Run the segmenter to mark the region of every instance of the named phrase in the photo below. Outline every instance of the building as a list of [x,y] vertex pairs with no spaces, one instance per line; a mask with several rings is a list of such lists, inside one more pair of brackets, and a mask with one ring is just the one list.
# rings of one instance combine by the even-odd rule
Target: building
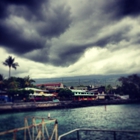
[[29,100],[32,101],[47,101],[52,100],[57,96],[54,94],[48,93],[48,91],[47,90],[43,90],[34,88],[27,87],[23,89],[26,90],[30,90],[34,91],[34,93],[30,93],[29,96]]
[[70,90],[74,93],[73,98],[73,100],[76,101],[83,101],[88,100],[89,101],[98,99],[97,98],[97,97],[93,92],[89,92],[86,90]]
[[47,89],[53,89],[64,88],[64,85],[61,83],[47,83],[43,84],[37,84],[36,86],[40,88],[43,87]]

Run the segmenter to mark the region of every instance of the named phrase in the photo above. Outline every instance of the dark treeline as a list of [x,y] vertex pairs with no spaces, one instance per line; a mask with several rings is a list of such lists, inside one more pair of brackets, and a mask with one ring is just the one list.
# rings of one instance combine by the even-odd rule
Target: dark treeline
[[127,77],[121,77],[118,79],[121,83],[121,85],[116,87],[118,88],[114,91],[119,94],[130,95],[128,96],[132,99],[140,99],[140,76],[136,75],[138,74],[134,74],[132,75],[131,75]]
[[25,98],[27,99],[30,93],[35,93],[31,90],[26,90],[23,88],[30,87],[35,87],[33,83],[35,82],[32,78],[31,80],[29,76],[23,78],[17,77],[12,77],[5,79],[1,73],[0,75],[0,92],[1,90],[0,94],[2,95],[6,93],[10,99],[19,99],[21,100]]

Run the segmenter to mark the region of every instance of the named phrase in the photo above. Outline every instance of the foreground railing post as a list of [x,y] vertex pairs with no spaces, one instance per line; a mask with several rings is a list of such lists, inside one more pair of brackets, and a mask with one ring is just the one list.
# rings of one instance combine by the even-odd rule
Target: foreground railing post
[[[26,128],[24,130],[24,140],[26,140]],[[24,126],[26,127],[26,118],[24,118]]]
[[55,124],[55,140],[58,140],[58,121],[56,119]]
[[78,129],[77,132],[77,140],[80,140],[79,131]]
[[13,133],[13,140],[16,140],[16,131],[17,133],[16,129]]
[[116,140],[116,132],[114,130],[114,140]]

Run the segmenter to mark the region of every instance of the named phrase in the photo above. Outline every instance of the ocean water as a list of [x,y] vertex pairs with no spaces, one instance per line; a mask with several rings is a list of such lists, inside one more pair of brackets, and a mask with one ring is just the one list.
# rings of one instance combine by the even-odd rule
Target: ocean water
[[[131,104],[127,105],[110,105],[106,106],[106,111],[104,106],[97,106],[80,108],[70,109],[61,109],[47,110],[31,112],[12,113],[10,114],[1,114],[0,117],[0,132],[8,130],[15,128],[23,127],[24,125],[24,117],[28,116],[32,116],[47,117],[49,113],[52,119],[53,118],[54,118],[58,120],[58,134],[60,135],[69,131],[73,129],[80,128],[92,128],[96,129],[127,130],[140,130],[140,104]],[[84,132],[80,132],[80,140],[113,140],[113,134],[104,132],[103,133],[99,132],[86,132],[82,131]],[[123,135],[125,134],[118,133],[117,136],[117,140],[138,140],[140,139],[140,135],[130,134]],[[0,136],[0,140],[7,140],[12,139],[13,135],[13,134],[7,134],[3,136]],[[62,139],[63,140],[76,140],[76,133],[74,133]],[[16,136],[20,138],[17,139],[23,139],[23,132]],[[50,132],[52,130],[53,126],[52,124],[47,124],[48,128],[50,128]]]

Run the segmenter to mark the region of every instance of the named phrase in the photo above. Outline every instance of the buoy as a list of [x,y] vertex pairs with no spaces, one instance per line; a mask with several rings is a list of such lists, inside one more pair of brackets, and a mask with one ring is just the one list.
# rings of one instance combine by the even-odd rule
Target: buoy
[[48,118],[50,118],[50,113],[48,113]]
[[105,106],[105,112],[106,110],[106,104]]

